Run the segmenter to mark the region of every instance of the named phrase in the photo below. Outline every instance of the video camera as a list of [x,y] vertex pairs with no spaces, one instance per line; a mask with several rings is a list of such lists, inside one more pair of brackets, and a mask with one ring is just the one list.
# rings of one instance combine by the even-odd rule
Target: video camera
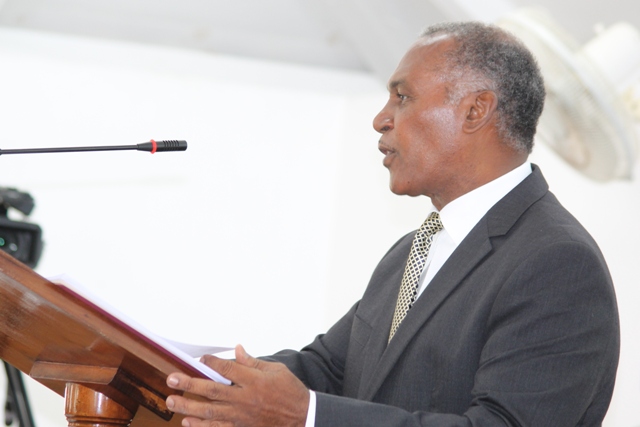
[[14,221],[7,217],[8,209],[13,208],[21,212],[26,216],[30,214],[35,205],[33,198],[28,194],[12,188],[0,187],[0,250],[4,251],[28,266],[34,268],[38,262],[41,254],[43,245],[42,238],[42,230],[38,225],[26,222]]

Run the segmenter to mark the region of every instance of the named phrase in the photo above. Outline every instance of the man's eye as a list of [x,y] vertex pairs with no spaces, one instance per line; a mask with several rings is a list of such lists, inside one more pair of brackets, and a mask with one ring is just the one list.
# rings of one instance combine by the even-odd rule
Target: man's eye
[[406,100],[407,96],[400,93],[397,93],[397,97],[402,101]]

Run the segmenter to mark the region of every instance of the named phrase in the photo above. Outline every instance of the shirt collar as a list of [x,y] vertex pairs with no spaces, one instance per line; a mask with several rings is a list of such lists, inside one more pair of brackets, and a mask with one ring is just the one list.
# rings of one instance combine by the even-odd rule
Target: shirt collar
[[448,204],[440,212],[441,219],[444,227],[455,243],[456,245],[460,244],[471,230],[489,210],[495,204],[506,195],[530,174],[532,170],[530,161],[525,163],[490,182],[467,193],[459,197]]

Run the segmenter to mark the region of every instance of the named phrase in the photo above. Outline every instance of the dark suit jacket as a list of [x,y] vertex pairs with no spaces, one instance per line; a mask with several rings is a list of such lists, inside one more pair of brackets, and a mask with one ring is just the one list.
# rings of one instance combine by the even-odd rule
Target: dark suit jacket
[[317,394],[316,427],[357,426],[593,426],[600,425],[611,399],[619,352],[619,325],[613,285],[602,254],[592,238],[552,195],[539,169],[534,166],[534,172],[489,210],[450,257],[414,305],[388,346],[387,341],[401,279],[414,234],[407,235],[395,244],[379,263],[361,300],[326,333],[300,352],[284,351],[272,357],[284,363]]

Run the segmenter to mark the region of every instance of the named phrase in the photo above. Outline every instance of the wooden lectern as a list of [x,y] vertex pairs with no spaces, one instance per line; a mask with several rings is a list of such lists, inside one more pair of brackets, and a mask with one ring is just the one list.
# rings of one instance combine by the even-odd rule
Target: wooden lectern
[[165,384],[168,373],[180,371],[191,376],[205,378],[203,374],[137,331],[65,288],[52,283],[0,250],[0,358],[4,360],[59,394],[65,397],[65,413],[70,427],[96,426],[179,426],[182,417],[173,415],[166,407],[165,400],[168,394],[177,394]]

